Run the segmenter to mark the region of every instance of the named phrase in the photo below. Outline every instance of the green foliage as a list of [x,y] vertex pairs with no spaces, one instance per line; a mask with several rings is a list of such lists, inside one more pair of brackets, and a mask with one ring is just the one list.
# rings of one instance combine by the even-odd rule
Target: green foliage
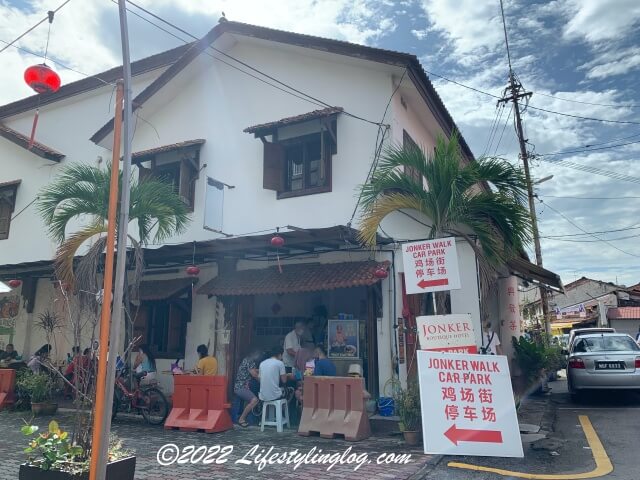
[[28,392],[25,387],[25,377],[33,375],[30,369],[26,368],[22,368],[16,371],[16,378],[15,389],[16,401],[14,405],[14,410],[30,410],[31,407],[30,402],[30,396]]
[[394,392],[394,400],[396,412],[400,418],[400,422],[403,426],[405,431],[412,431],[419,430],[421,423],[421,412],[419,386],[416,381],[410,380],[406,389],[399,389]]
[[19,392],[29,397],[31,403],[41,403],[49,401],[52,399],[52,393],[55,386],[55,383],[49,375],[45,373],[40,373],[36,374],[29,372],[19,376],[16,382],[16,387],[19,391]]
[[532,382],[536,380],[545,372],[554,372],[564,367],[564,360],[559,346],[551,344],[546,337],[542,337],[539,341],[528,340],[524,336],[517,339],[514,337],[512,341],[515,353],[515,359],[527,381]]
[[33,425],[26,425],[21,428],[21,432],[26,436],[31,438],[29,445],[24,451],[28,456],[28,463],[39,466],[42,470],[49,470],[53,469],[62,470],[69,470],[77,458],[82,456],[83,452],[82,448],[71,443],[68,432],[61,430],[56,421],[50,421],[47,432],[37,434],[40,427]]
[[[450,140],[438,136],[434,153],[429,155],[419,148],[390,147],[384,154],[370,182],[362,186],[362,198],[364,210],[361,225],[361,238],[365,244],[374,245],[379,225],[386,216],[396,211],[413,210],[423,214],[431,223],[428,234],[429,238],[439,238],[445,235],[458,235],[464,237],[483,259],[490,265],[497,266],[516,254],[523,245],[529,243],[531,236],[530,216],[526,207],[526,183],[523,171],[498,158],[481,158],[469,163],[464,159],[459,144],[458,137],[455,133]],[[477,237],[479,246],[466,234],[470,228]],[[481,188],[482,184],[488,184],[489,188]],[[408,172],[419,174],[415,176]]]

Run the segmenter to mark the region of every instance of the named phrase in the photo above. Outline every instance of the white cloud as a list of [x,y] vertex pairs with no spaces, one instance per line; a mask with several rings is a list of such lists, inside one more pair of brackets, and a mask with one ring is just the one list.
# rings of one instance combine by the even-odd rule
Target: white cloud
[[570,0],[567,5],[570,12],[570,20],[563,31],[566,38],[581,38],[592,44],[599,42],[623,38],[640,20],[640,3],[636,0],[618,0],[614,1],[588,0]]

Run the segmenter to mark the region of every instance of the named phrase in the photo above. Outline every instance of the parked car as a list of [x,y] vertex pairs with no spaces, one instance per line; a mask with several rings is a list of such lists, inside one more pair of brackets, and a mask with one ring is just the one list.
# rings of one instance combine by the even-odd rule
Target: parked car
[[579,335],[570,349],[567,369],[568,389],[573,399],[579,399],[581,393],[587,390],[617,390],[621,389],[640,390],[640,348],[631,336],[624,334],[604,332],[596,334]]
[[616,333],[616,330],[614,328],[604,327],[595,327],[591,328],[586,328],[574,329],[570,331],[568,342],[567,350],[571,351],[572,345],[576,337],[584,335],[594,334],[601,333]]

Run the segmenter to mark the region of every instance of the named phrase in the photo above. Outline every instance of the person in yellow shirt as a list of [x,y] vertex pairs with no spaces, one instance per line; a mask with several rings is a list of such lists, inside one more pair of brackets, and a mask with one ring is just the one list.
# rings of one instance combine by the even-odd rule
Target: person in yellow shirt
[[197,347],[197,352],[199,356],[199,360],[194,371],[197,375],[217,375],[218,369],[218,363],[216,358],[210,355],[209,357],[207,345],[202,344]]

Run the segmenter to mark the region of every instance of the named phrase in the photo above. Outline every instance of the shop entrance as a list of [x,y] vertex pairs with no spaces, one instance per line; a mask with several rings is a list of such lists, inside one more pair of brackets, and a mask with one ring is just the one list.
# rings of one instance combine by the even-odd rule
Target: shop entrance
[[229,364],[234,366],[232,373],[234,377],[241,360],[253,349],[267,350],[276,345],[282,345],[287,334],[293,330],[296,322],[302,322],[307,326],[305,337],[325,347],[328,357],[336,366],[337,375],[346,376],[352,364],[359,365],[365,379],[366,387],[372,395],[378,395],[377,336],[377,318],[380,314],[380,284],[368,286],[309,292],[251,295],[228,298],[226,302],[233,314],[232,323],[232,338]]

